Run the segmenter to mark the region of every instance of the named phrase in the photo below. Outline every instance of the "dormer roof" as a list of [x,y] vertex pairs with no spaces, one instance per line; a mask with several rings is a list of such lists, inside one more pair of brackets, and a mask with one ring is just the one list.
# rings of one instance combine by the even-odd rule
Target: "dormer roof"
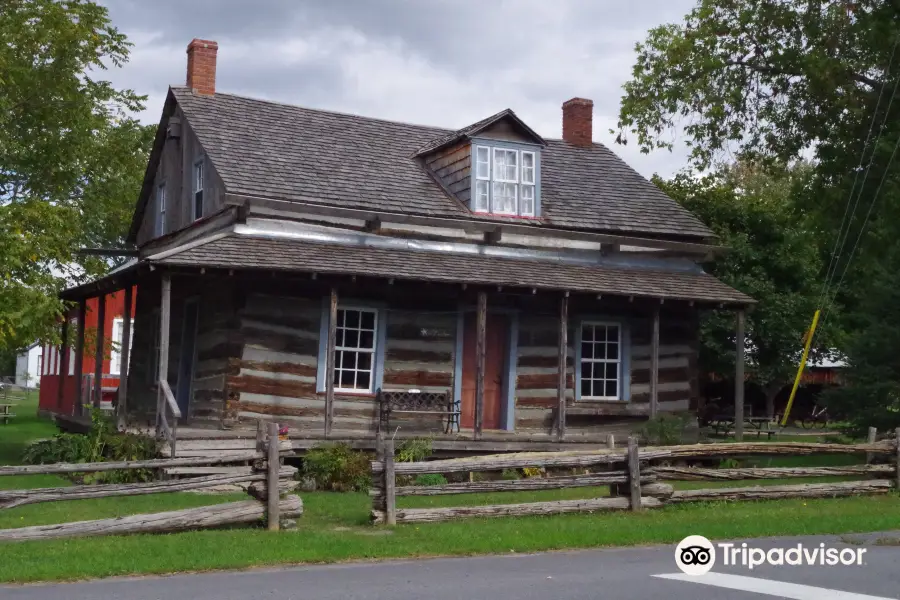
[[498,122],[508,120],[534,143],[544,146],[548,145],[538,134],[524,123],[511,109],[507,108],[491,116],[450,133],[436,138],[417,150],[414,156],[423,156],[464,139],[471,139]]

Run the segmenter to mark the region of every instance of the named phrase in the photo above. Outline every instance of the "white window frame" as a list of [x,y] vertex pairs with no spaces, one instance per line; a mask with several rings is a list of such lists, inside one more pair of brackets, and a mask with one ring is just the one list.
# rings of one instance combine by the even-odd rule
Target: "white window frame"
[[69,320],[69,325],[70,337],[66,341],[69,346],[68,353],[69,351],[68,372],[68,376],[73,376],[75,368],[75,350],[72,344],[74,340],[74,335],[77,335],[77,318],[73,318]]
[[[112,347],[110,353],[110,375],[120,375],[122,370],[121,360],[122,356],[122,343],[124,335],[124,317],[117,317],[113,319],[112,328]],[[129,341],[129,357],[131,348],[131,335]],[[133,331],[133,325],[134,321],[132,318],[130,325]]]
[[[478,193],[478,181],[485,182],[487,187],[486,207],[482,209],[473,208],[474,212],[490,214],[491,210],[491,198],[492,156],[491,147],[483,145],[475,145],[475,175],[476,183],[474,191],[473,204],[474,208]],[[478,176],[478,151],[484,149],[487,154],[487,176]]]
[[[336,392],[355,394],[364,393],[373,393],[375,389],[376,361],[378,354],[378,342],[379,320],[381,316],[379,309],[370,306],[350,305],[338,305],[338,314],[342,311],[356,311],[360,313],[373,313],[372,345],[371,349],[335,344],[335,353],[333,357],[334,365],[334,375],[335,381],[334,388]],[[351,371],[338,364],[337,358],[340,352],[353,352],[370,354],[369,381],[369,388],[359,388],[355,387],[349,388],[340,387],[339,383],[341,379],[340,374],[344,371]],[[347,329],[336,323],[335,328],[337,343],[337,330],[342,329]],[[351,370],[357,372],[363,372],[367,370],[355,368]],[[362,331],[359,327],[355,331]]]
[[[204,160],[201,158],[195,161],[193,165],[192,176],[192,194],[191,198],[193,221],[202,218],[205,198],[204,194],[205,174]],[[200,211],[197,210],[197,194],[200,193]]]
[[[607,378],[599,378],[591,377],[586,379],[581,373],[582,366],[585,362],[616,365],[616,396],[594,396],[582,394],[580,387],[577,391],[579,399],[587,401],[620,401],[624,399],[623,388],[623,326],[619,321],[585,320],[580,323],[579,340],[579,363],[577,367],[579,371],[579,379],[581,386],[585,380],[593,382],[598,381],[611,381]],[[618,333],[617,338],[617,346],[618,350],[616,359],[610,359],[586,358],[583,351],[584,340],[584,331],[586,326],[616,327]]]
[[[471,194],[470,205],[472,212],[479,214],[490,214],[500,216],[527,217],[532,218],[537,215],[538,207],[538,152],[530,150],[521,150],[500,145],[483,144],[473,144],[474,152],[473,166],[474,170],[474,184]],[[513,199],[514,211],[502,211],[497,209],[494,188],[498,184],[511,185],[513,190]],[[497,158],[500,153],[512,153],[515,157],[515,178],[511,179],[507,177],[495,177],[495,172],[498,162]],[[480,151],[486,151],[488,159],[487,164],[488,176],[479,175],[478,170],[479,161],[478,156]],[[487,185],[487,208],[477,207],[479,185]],[[532,189],[531,209],[523,212],[522,201],[526,187]],[[532,161],[530,182],[524,181],[524,163],[526,155],[530,157]]]
[[166,186],[164,182],[158,185],[156,191],[157,217],[158,221],[157,226],[157,233],[159,237],[166,234],[166,221],[167,201]]

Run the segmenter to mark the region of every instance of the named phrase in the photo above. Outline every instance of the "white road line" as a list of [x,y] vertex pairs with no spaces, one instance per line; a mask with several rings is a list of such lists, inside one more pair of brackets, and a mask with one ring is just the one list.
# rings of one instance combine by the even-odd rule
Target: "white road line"
[[692,576],[680,573],[652,575],[653,577],[758,593],[794,600],[892,600],[887,598],[804,585],[744,576],[721,573],[710,572],[700,576]]

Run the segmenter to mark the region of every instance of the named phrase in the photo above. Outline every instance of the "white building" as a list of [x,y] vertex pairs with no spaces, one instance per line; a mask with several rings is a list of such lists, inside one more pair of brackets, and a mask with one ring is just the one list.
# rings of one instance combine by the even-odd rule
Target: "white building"
[[17,386],[34,388],[39,386],[40,382],[40,375],[42,371],[42,347],[39,342],[35,342],[18,355],[16,360],[15,383]]

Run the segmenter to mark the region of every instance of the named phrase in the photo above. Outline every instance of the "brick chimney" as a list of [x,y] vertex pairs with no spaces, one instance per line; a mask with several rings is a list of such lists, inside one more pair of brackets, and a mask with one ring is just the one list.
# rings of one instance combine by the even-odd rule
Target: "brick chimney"
[[563,119],[562,136],[565,141],[571,144],[582,147],[590,147],[592,143],[592,122],[593,100],[576,97],[564,102],[562,106]]
[[217,43],[215,41],[198,39],[194,38],[187,47],[187,66],[186,85],[197,93],[204,95],[213,95],[215,91]]

